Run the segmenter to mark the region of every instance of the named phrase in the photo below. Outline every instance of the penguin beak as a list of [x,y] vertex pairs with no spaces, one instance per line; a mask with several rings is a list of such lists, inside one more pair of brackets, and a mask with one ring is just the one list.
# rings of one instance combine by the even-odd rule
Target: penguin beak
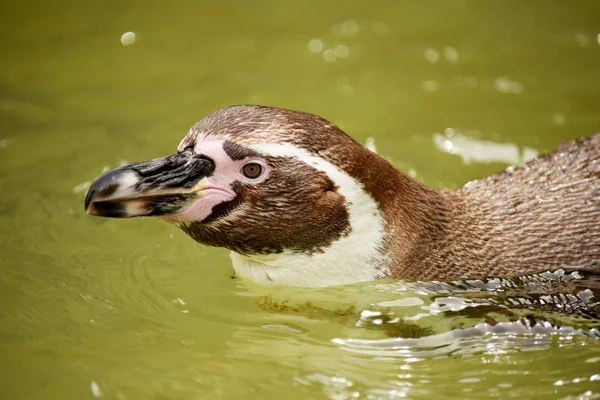
[[159,216],[169,215],[177,212],[196,199],[206,186],[206,180],[214,171],[215,167],[212,159],[187,152],[173,155],[144,162],[140,162],[124,165],[107,172],[95,180],[89,189],[85,201],[85,210],[88,214],[105,217],[124,218],[142,216]]

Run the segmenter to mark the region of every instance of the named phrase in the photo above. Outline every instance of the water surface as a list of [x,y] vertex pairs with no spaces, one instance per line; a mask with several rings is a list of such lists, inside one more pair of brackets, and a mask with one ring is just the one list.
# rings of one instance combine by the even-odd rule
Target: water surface
[[[49,399],[334,398],[600,398],[600,345],[596,337],[598,308],[593,278],[571,272],[540,278],[535,290],[520,280],[504,286],[418,285],[385,281],[325,289],[267,289],[233,279],[227,251],[199,246],[173,227],[153,220],[109,220],[84,215],[83,199],[90,180],[122,162],[148,159],[172,153],[189,127],[209,111],[231,104],[256,103],[314,112],[336,123],[361,142],[372,140],[380,153],[402,170],[437,188],[453,188],[554,148],[558,143],[595,132],[600,128],[600,7],[595,1],[563,2],[480,1],[390,2],[277,2],[40,1],[4,2],[0,20],[0,396],[5,399]],[[560,280],[572,282],[564,293],[555,292]]]

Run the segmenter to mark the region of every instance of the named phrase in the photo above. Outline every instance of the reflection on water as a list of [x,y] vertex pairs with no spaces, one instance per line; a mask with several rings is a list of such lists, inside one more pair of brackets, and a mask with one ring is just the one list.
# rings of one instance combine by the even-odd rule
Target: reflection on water
[[[266,329],[276,329],[297,337],[298,341],[281,338],[273,350],[268,350],[254,339],[251,354],[274,354],[299,368],[307,363],[313,371],[295,376],[294,381],[307,387],[319,387],[331,399],[363,397],[376,398],[428,397],[432,395],[431,385],[447,382],[451,394],[482,392],[507,396],[523,396],[540,381],[548,382],[538,394],[552,394],[555,387],[568,384],[582,393],[593,388],[600,377],[594,365],[600,365],[600,353],[595,344],[600,335],[599,276],[596,271],[560,270],[513,278],[457,281],[451,282],[392,282],[355,285],[333,289],[313,291],[310,296],[298,289],[287,289],[271,294],[268,301],[260,300],[261,307],[279,321],[278,327],[263,325]],[[343,328],[329,340],[352,361],[330,365],[324,360],[333,357],[330,349],[318,349],[310,337],[321,336],[322,321],[334,321]],[[585,359],[573,365],[568,379],[546,365],[550,353],[563,353],[564,362],[581,352]],[[460,365],[480,364],[481,368],[462,375]],[[454,371],[450,365],[439,369],[440,359],[449,359],[458,364]],[[232,352],[249,351],[243,346],[234,346]],[[375,381],[365,378],[365,369],[369,371],[368,376],[380,376]],[[255,335],[242,334],[238,339],[248,340]],[[311,299],[302,303],[302,296],[306,296]],[[320,362],[316,370],[313,362]],[[489,374],[495,376],[492,384]],[[347,308],[338,306],[351,303]]]
[[[372,398],[426,398],[432,395],[431,384],[447,381],[449,393],[484,393],[519,397],[541,381],[549,382],[539,394],[553,393],[554,387],[569,384],[583,392],[592,388],[600,378],[593,365],[600,365],[600,352],[593,346],[600,333],[598,315],[600,311],[598,277],[593,271],[568,271],[561,270],[514,278],[440,282],[395,282],[339,287],[335,294],[328,290],[314,291],[309,302],[293,302],[304,294],[297,290],[286,290],[287,301],[280,299],[276,308],[263,301],[261,306],[282,321],[292,315],[296,325],[305,328],[289,330],[306,338],[320,329],[317,321],[323,319],[343,324],[345,333],[330,340],[338,349],[348,354],[352,363],[335,365],[333,374],[326,364],[321,364],[317,371],[296,376],[294,381],[308,387],[319,387],[331,399],[363,397]],[[312,355],[318,358],[319,352],[310,341],[302,343],[278,341],[276,354],[283,359],[294,360],[296,366],[304,365]],[[557,378],[545,363],[549,352],[562,352],[567,359],[580,351],[587,354],[585,361],[573,366],[571,378]],[[440,370],[437,361],[446,357],[464,365],[482,362],[483,368],[464,375],[450,367]],[[321,305],[360,299],[371,304],[365,307],[334,310]],[[375,381],[364,379],[364,368],[380,378]],[[543,309],[548,302],[554,305],[551,309]],[[492,384],[489,379],[490,374],[497,376]],[[263,346],[251,352],[265,351]],[[370,334],[360,333],[365,328]],[[331,296],[339,301],[332,303]]]
[[538,153],[535,149],[524,146],[521,151],[516,144],[510,143],[499,143],[491,141],[473,139],[459,132],[452,128],[448,128],[444,131],[444,135],[436,132],[433,136],[433,141],[438,150],[461,157],[464,164],[479,163],[488,163],[499,162],[514,165],[529,161],[537,157]]
[[[598,298],[600,276],[591,271],[575,271],[567,272],[561,270],[514,278],[458,281],[452,282],[395,283],[377,286],[382,291],[417,293],[432,296],[427,305],[422,298],[405,297],[398,300],[379,302],[378,306],[385,307],[385,311],[363,310],[356,327],[364,327],[368,321],[371,326],[397,323],[402,320],[427,322],[423,318],[441,314],[450,318],[464,317],[459,328],[418,338],[406,338],[398,337],[375,340],[349,339],[334,339],[334,343],[343,344],[350,350],[368,352],[370,348],[375,351],[398,351],[395,355],[409,357],[422,350],[424,354],[449,354],[458,349],[477,352],[479,343],[489,348],[504,344],[527,347],[540,344],[548,344],[551,340],[551,335],[600,337],[600,302]],[[467,327],[469,320],[474,326]]]

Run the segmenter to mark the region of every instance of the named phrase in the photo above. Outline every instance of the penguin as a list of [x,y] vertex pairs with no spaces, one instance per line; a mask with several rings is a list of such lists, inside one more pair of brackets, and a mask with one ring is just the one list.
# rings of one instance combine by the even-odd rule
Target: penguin
[[233,268],[238,277],[267,285],[321,287],[390,278],[426,281],[437,280],[474,279],[497,276],[513,276],[566,267],[600,267],[600,133],[561,145],[555,151],[488,177],[472,181],[455,191],[431,188],[401,172],[383,158],[360,144],[329,121],[309,113],[255,105],[225,107],[210,113],[194,125],[180,143],[176,154],[154,160],[123,165],[100,176],[90,187],[85,200],[85,211],[91,215],[118,218],[152,216],[176,225],[198,243],[230,249]]

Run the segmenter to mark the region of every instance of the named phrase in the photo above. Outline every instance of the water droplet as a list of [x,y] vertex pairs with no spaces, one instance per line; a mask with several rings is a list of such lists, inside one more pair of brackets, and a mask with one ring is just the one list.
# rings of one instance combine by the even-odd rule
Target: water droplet
[[385,35],[388,31],[388,27],[387,26],[384,22],[380,21],[375,21],[372,25],[372,29],[375,34],[381,36]]
[[432,48],[429,48],[425,50],[424,55],[425,58],[428,62],[433,63],[437,63],[439,60],[440,56],[438,51]]
[[333,49],[328,49],[323,52],[323,58],[328,62],[334,62],[337,58]]
[[134,32],[125,32],[121,37],[121,41],[122,45],[127,46],[131,45],[135,42],[136,38],[136,36]]
[[320,52],[322,51],[324,46],[322,41],[318,39],[312,39],[308,44],[308,50],[314,53]]
[[444,57],[450,62],[454,64],[458,62],[459,57],[459,53],[458,52],[455,48],[448,46],[446,46],[443,51]]
[[347,57],[349,54],[349,50],[347,46],[343,45],[338,45],[337,47],[336,45],[334,52],[336,57],[343,58]]
[[434,92],[439,90],[439,84],[437,81],[433,80],[426,80],[428,81],[423,81],[421,85],[422,89],[427,92]]

